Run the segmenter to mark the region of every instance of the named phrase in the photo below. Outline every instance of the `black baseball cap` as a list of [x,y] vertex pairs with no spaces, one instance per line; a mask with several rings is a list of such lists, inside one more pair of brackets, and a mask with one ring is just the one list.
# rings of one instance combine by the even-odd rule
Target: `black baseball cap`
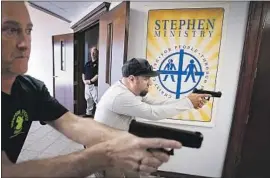
[[155,77],[159,75],[159,74],[157,71],[153,71],[153,68],[146,59],[140,58],[131,58],[133,59],[129,60],[123,65],[122,70],[122,75],[123,77],[127,77],[131,75],[138,76]]

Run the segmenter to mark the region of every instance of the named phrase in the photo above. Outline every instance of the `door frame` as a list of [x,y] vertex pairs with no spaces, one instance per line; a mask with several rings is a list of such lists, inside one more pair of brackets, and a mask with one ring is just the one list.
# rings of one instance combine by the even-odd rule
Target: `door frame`
[[51,40],[52,38],[52,65],[53,69],[52,73],[53,81],[53,96],[55,99],[55,76],[54,78],[55,74],[55,64],[54,51],[55,53],[54,48],[54,36],[52,36]]
[[259,55],[263,25],[266,15],[266,11],[264,7],[265,2],[252,1],[254,2],[250,2],[248,16],[245,40],[242,57],[242,60],[238,85],[235,105],[233,118],[230,133],[226,156],[223,168],[222,178],[235,178],[239,165],[241,161],[241,153],[246,129],[249,117],[250,105],[254,83],[256,77],[257,65]]
[[92,26],[99,22],[99,19],[101,16],[102,15],[108,11],[109,11],[110,3],[106,2],[104,2],[101,4],[93,10],[91,11],[85,16],[76,23],[70,27],[73,29],[74,33],[78,32],[82,32],[87,30],[88,29]]

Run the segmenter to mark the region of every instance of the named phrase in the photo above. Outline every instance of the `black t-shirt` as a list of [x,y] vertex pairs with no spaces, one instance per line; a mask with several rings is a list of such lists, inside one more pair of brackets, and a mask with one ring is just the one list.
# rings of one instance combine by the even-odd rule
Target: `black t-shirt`
[[[91,60],[87,62],[84,67],[83,74],[85,74],[85,80],[90,80],[96,75],[98,75],[98,60],[94,61],[94,62]],[[96,80],[93,84],[96,86],[98,86],[98,80]]]
[[44,83],[30,76],[25,75],[23,76],[18,76],[15,81],[12,87],[11,96],[1,91],[2,101],[1,107],[2,111],[1,119],[2,125],[2,151],[5,151],[9,159],[15,164],[20,153],[30,128],[32,121],[52,121],[57,119],[67,112],[68,110],[64,107],[55,99],[51,97]]

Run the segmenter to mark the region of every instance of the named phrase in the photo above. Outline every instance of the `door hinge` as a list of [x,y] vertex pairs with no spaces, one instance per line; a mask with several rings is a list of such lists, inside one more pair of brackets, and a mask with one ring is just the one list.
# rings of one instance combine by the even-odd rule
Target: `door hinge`
[[235,164],[236,167],[239,166],[241,160],[241,156],[238,155],[237,157],[236,155]]
[[250,115],[248,115],[246,119],[245,124],[248,124],[249,119]]
[[257,67],[255,70],[254,79],[256,79],[257,75]]

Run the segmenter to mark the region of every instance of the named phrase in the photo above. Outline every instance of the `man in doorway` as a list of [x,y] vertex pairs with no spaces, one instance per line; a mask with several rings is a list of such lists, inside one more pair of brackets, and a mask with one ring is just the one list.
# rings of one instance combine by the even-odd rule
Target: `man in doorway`
[[[2,44],[1,67],[1,80],[2,84],[1,93],[2,98],[1,113],[2,142],[1,149],[1,155],[2,177],[85,177],[95,172],[114,167],[127,170],[131,170],[146,173],[150,173],[156,171],[158,167],[169,159],[168,155],[157,150],[153,150],[150,148],[180,148],[181,146],[179,142],[163,139],[145,139],[102,125],[91,119],[85,119],[77,116],[70,112],[55,99],[51,97],[44,83],[30,76],[24,75],[28,68],[28,63],[31,47],[31,33],[33,26],[27,9],[24,2],[16,1],[2,1],[2,23],[2,29],[1,40]],[[70,139],[80,144],[89,146],[88,148],[68,155],[63,155],[52,158],[37,160],[31,160],[19,163],[16,163],[31,125],[32,121],[43,121],[50,125]],[[152,151],[148,151],[149,147]]]
[[85,85],[85,97],[87,105],[85,117],[93,117],[95,113],[96,104],[98,99],[98,88],[97,90],[98,84],[98,51],[97,47],[96,47],[89,48],[89,51],[88,60],[85,65],[83,70],[82,79]]
[[[133,126],[135,117],[138,117],[150,120],[160,120],[175,116],[181,112],[189,110],[194,108],[197,109],[201,108],[207,101],[205,98],[210,96],[207,94],[192,94],[182,99],[173,100],[165,99],[158,99],[151,97],[148,93],[149,88],[152,84],[151,77],[155,77],[159,74],[157,71],[153,71],[152,67],[146,59],[133,58],[125,63],[122,68],[122,79],[110,87],[104,94],[98,104],[95,116],[95,120],[111,127],[126,131],[128,131],[135,126]],[[105,173],[107,177],[123,177],[122,175],[133,177],[137,175],[130,172],[121,172],[118,170],[106,170]]]

